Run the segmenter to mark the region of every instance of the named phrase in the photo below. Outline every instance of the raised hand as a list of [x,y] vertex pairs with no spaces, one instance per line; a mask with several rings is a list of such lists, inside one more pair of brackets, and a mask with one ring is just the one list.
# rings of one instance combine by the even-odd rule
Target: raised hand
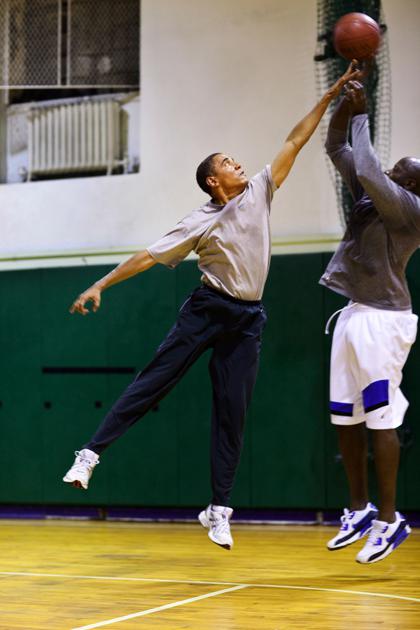
[[350,104],[351,110],[353,116],[366,113],[367,109],[367,102],[365,90],[363,85],[360,81],[354,80],[350,80],[344,88],[345,98]]
[[332,98],[334,98],[339,95],[344,86],[350,81],[357,80],[361,78],[361,72],[358,67],[358,60],[352,60],[346,71],[336,82],[328,91],[328,95]]

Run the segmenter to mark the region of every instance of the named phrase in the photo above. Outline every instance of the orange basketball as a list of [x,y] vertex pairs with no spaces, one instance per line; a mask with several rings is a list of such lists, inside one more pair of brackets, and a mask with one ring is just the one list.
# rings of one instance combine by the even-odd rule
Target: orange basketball
[[377,52],[381,38],[381,30],[377,22],[367,15],[362,13],[353,12],[344,15],[336,22],[333,33],[333,39],[334,47],[338,54],[349,60],[354,59],[361,60],[369,57],[373,55]]

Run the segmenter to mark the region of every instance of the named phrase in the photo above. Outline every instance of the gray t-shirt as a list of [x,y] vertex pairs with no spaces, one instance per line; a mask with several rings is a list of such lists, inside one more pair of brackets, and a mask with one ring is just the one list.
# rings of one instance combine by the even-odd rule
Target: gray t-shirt
[[178,264],[193,250],[199,257],[198,266],[202,273],[202,282],[214,288],[239,299],[252,301],[261,299],[269,268],[271,253],[271,241],[269,217],[272,198],[276,187],[272,179],[270,166],[266,166],[263,170],[252,178],[243,192],[224,205],[219,205],[209,202],[194,211],[177,224],[174,229],[146,249],[156,261],[172,268]]
[[326,145],[327,152],[349,188],[356,203],[352,209],[344,237],[319,283],[357,302],[386,310],[406,310],[411,308],[411,300],[405,275],[406,266],[411,256],[420,244],[420,198],[393,182],[383,171],[370,142],[368,117],[364,114],[352,118],[352,146],[347,142],[347,133],[334,129],[329,129]]

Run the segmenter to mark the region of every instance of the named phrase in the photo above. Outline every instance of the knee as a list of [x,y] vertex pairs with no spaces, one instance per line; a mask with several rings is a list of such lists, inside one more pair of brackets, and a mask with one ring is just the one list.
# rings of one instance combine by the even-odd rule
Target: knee
[[381,446],[395,446],[395,445],[399,446],[399,438],[396,429],[392,428],[386,429],[368,429],[371,433],[374,444]]

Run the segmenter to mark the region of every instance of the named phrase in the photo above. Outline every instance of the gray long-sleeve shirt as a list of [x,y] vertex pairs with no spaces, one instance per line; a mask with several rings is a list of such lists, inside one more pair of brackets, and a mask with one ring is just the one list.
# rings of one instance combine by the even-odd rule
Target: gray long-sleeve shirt
[[355,202],[351,212],[344,237],[320,280],[321,284],[357,302],[386,310],[406,310],[411,308],[411,300],[405,275],[406,266],[412,254],[420,246],[420,198],[393,182],[384,172],[370,142],[368,116],[364,114],[352,118],[352,147],[348,142],[346,133],[329,127],[326,145],[327,152],[349,188]]

